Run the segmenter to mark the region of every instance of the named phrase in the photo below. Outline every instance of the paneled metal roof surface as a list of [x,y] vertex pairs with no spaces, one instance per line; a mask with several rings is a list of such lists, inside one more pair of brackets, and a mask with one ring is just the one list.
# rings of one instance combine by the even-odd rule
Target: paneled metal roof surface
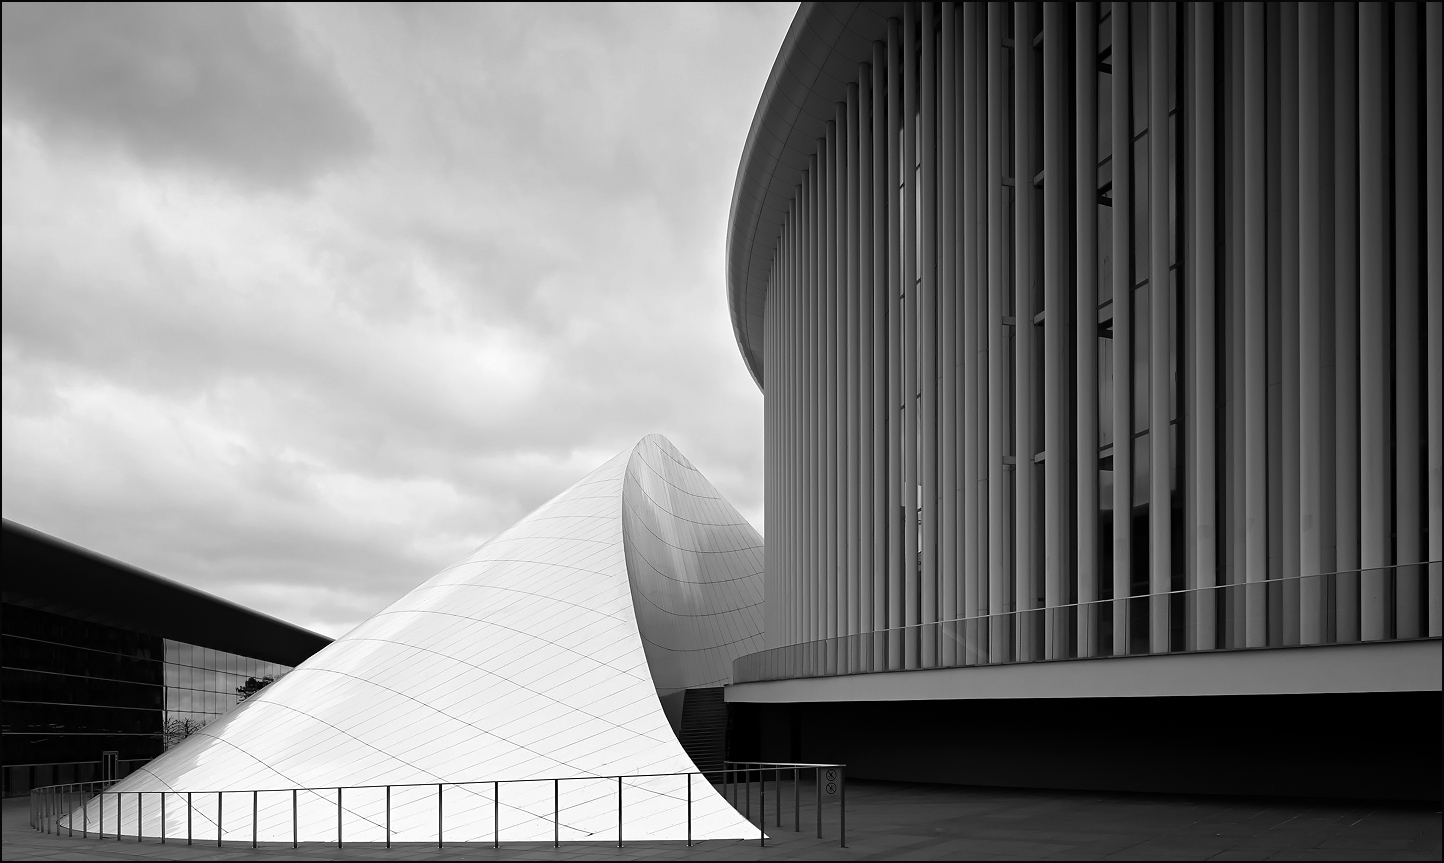
[[734,333],[744,359],[759,388],[763,386],[763,320],[767,288],[775,246],[795,191],[829,119],[836,117],[836,103],[845,100],[846,84],[857,80],[859,63],[871,61],[873,41],[886,39],[887,19],[902,16],[902,3],[802,2],[779,52],[748,133],[734,187],[727,236],[727,290]]
[[291,666],[297,665],[331,643],[331,639],[229,601],[79,547],[6,519],[3,523],[4,602]]
[[[112,792],[253,791],[239,811],[212,794],[196,794],[195,829],[215,838],[220,820],[265,842],[334,839],[343,801],[323,790],[292,795],[288,789],[345,788],[346,833],[355,841],[437,841],[443,811],[447,841],[592,841],[617,835],[619,782],[598,777],[626,776],[626,835],[630,840],[687,838],[702,839],[756,837],[754,828],[707,783],[680,775],[697,770],[673,731],[660,698],[692,686],[725,684],[734,658],[761,645],[761,538],[667,439],[654,435],[619,454],[488,542],[373,616],[235,709],[126,778]],[[188,809],[127,806],[121,832],[149,836],[178,835],[187,829]],[[86,817],[96,824],[100,803],[92,799]]]

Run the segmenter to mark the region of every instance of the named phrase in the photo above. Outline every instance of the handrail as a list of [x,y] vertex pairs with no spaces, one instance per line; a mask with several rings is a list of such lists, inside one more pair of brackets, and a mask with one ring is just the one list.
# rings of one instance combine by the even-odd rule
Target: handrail
[[[444,847],[446,831],[445,790],[490,786],[493,811],[491,844],[498,849],[502,840],[500,814],[502,785],[551,783],[553,808],[550,814],[554,846],[561,843],[561,789],[563,783],[613,781],[617,783],[617,844],[622,848],[625,826],[625,781],[685,777],[686,843],[692,845],[693,811],[692,776],[699,776],[720,787],[724,801],[730,788],[734,809],[743,793],[741,813],[751,822],[751,790],[755,776],[759,786],[759,844],[766,845],[766,781],[770,772],[775,789],[780,787],[784,773],[791,771],[794,790],[794,822],[798,831],[801,823],[800,775],[812,770],[817,788],[817,832],[822,839],[823,789],[829,782],[843,789],[845,764],[724,761],[723,768],[683,772],[595,775],[519,779],[308,787],[209,790],[109,791],[123,780],[64,783],[30,790],[30,825],[35,830],[73,837],[78,830],[83,838],[145,841],[149,837],[162,842],[183,837],[167,835],[166,803],[169,798],[183,797],[185,803],[186,845],[195,842],[192,820],[196,798],[217,800],[215,820],[202,811],[200,816],[213,824],[217,848],[224,842],[224,803],[227,796],[250,795],[251,848],[259,847],[259,796],[291,793],[291,848],[299,847],[298,795],[304,791],[330,802],[329,795],[335,793],[337,847],[344,847],[345,811],[369,821],[342,803],[345,792],[385,789],[385,842],[389,849],[393,833],[391,819],[393,791],[404,789],[436,789],[436,847]],[[159,835],[148,834],[144,815],[148,798],[159,814]],[[134,832],[124,832],[125,802],[134,800]],[[845,848],[845,790],[840,796],[840,841]],[[776,819],[780,830],[784,806],[780,793],[774,793]],[[113,800],[114,831],[107,831],[106,798]],[[681,800],[673,795],[634,784],[655,797]],[[97,822],[90,821],[91,801],[98,801]]]
[[1189,588],[995,612],[857,633],[775,647],[738,657],[733,663],[733,683],[836,676],[898,670],[1079,660],[1149,655],[1439,637],[1441,560]]

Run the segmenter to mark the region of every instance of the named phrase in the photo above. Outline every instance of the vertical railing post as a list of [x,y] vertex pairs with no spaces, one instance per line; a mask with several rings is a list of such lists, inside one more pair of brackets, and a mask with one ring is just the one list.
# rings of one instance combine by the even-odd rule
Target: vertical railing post
[[387,784],[385,794],[385,804],[386,808],[385,819],[386,837],[385,846],[388,850],[391,846],[391,786]]
[[137,796],[137,843],[143,841],[143,796],[144,792],[136,792]]
[[99,823],[98,830],[98,840],[104,840],[104,790],[99,793],[98,819]]
[[493,796],[494,804],[494,848],[499,848],[499,780],[494,783],[494,792]]
[[337,845],[338,849],[343,848],[343,819],[342,796],[342,788],[337,786],[337,826],[338,830],[337,839]]
[[186,843],[189,847],[192,843],[192,813],[193,809],[192,798],[192,792],[186,792],[187,809],[186,822],[187,827],[186,838]]
[[223,792],[217,792],[218,798],[217,836],[217,848],[221,847],[223,838]]
[[253,838],[252,845],[253,849],[257,848],[258,844],[258,790],[253,790]]
[[298,789],[293,788],[292,802],[293,804],[293,849],[298,848]]
[[794,817],[795,821],[794,832],[800,832],[800,768],[793,767],[794,781]]
[[166,844],[167,835],[166,828],[166,801],[167,793],[162,790],[160,801],[160,840],[161,844]]
[[773,771],[774,775],[774,788],[776,800],[775,806],[776,810],[776,826],[778,830],[782,830],[783,807],[781,793],[781,767],[774,767]]
[[822,815],[822,776],[820,767],[814,767],[815,776],[816,808],[816,822],[817,838],[823,838]]
[[623,781],[621,776],[618,776],[618,846],[620,849],[623,845]]
[[687,847],[691,847],[692,829],[691,773],[687,773],[686,778],[687,821]]
[[443,812],[444,808],[443,789],[443,785],[438,782],[438,849],[443,848]]
[[765,791],[766,785],[764,772],[759,769],[759,847],[765,847],[765,826],[766,820]]
[[83,817],[82,821],[83,825],[83,829],[82,838],[88,838],[88,815],[89,787],[84,794],[82,804],[83,804],[82,813]]
[[846,832],[845,828],[846,806],[846,791],[845,768],[839,767],[838,770],[840,805],[840,847],[846,848]]
[[559,849],[559,779],[554,779],[554,847]]

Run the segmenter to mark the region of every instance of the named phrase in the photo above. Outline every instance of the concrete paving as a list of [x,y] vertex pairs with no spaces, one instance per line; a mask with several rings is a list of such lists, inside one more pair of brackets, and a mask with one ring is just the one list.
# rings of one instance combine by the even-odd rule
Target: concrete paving
[[643,860],[658,859],[772,860],[776,859],[1225,860],[1441,860],[1441,814],[1438,806],[1345,801],[1205,797],[987,788],[851,780],[848,784],[848,848],[839,847],[836,807],[824,812],[824,840],[817,839],[812,807],[804,802],[803,832],[793,833],[789,798],[782,831],[772,826],[773,812],[769,806],[769,839],[765,848],[756,841],[708,841],[689,848],[679,842],[633,842],[620,849],[604,843],[568,843],[559,848],[532,843],[508,843],[498,850],[484,844],[383,846],[349,843],[342,849],[322,843],[254,848],[242,843],[213,846],[84,840],[42,834],[27,826],[27,798],[3,801],[3,856],[5,860],[288,860],[292,859],[487,860]]

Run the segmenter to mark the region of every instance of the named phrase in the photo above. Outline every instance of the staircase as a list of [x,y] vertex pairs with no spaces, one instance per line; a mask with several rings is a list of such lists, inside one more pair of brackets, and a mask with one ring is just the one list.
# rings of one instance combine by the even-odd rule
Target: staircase
[[727,711],[722,687],[689,689],[685,691],[681,722],[680,742],[688,755],[701,771],[713,771],[722,769],[726,751]]

